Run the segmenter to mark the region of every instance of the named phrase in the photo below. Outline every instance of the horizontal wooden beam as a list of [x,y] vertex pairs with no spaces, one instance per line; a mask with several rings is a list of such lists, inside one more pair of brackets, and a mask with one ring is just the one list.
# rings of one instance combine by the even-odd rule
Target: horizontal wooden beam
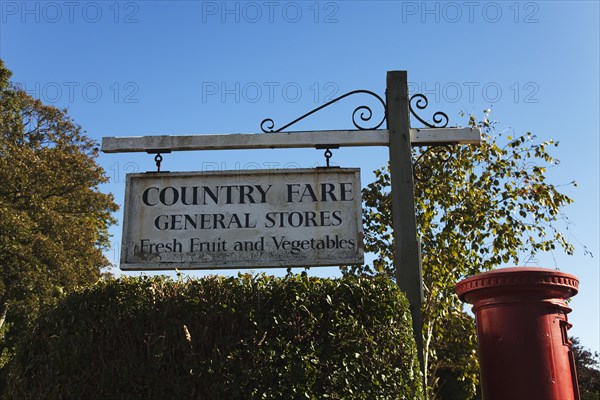
[[102,150],[107,153],[116,152],[142,152],[168,149],[172,151],[205,150],[254,149],[285,148],[313,148],[318,145],[369,146],[381,146],[387,143],[388,134],[387,130],[371,130],[367,131],[320,131],[277,133],[245,134],[223,134],[159,136],[121,137],[104,137],[102,143]]
[[447,144],[481,144],[481,130],[478,128],[411,128],[410,131],[411,146],[427,146]]
[[[249,134],[168,135],[125,137],[103,137],[102,142],[102,151],[106,153],[176,151],[205,150],[255,149],[284,148],[306,148],[325,147],[389,146],[389,134],[387,129],[376,130],[318,131],[271,133]],[[436,129],[411,129],[411,141],[413,145],[460,144],[473,144],[480,143],[480,129],[462,128],[438,128]]]

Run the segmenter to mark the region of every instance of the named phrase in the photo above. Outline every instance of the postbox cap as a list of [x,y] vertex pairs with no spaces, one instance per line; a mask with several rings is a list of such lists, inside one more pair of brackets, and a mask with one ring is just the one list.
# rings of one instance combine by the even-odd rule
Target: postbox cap
[[567,299],[577,294],[579,281],[576,276],[556,270],[537,267],[508,267],[485,272],[465,279],[457,283],[456,290],[461,300],[471,303],[484,297],[509,295],[517,295],[546,298]]

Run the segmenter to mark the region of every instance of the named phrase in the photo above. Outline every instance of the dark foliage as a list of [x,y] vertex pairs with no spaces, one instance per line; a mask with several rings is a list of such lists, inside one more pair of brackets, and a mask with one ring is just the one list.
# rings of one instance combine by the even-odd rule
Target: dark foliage
[[584,348],[581,344],[578,338],[571,338],[573,351],[576,365],[580,391],[581,400],[600,400],[600,366],[599,355],[597,352],[593,353],[588,349]]
[[404,296],[390,280],[382,277],[370,278],[317,279],[299,275],[282,278],[242,275],[237,278],[211,277],[199,280],[175,281],[163,278],[126,278],[106,281],[68,296],[36,322],[34,330],[22,342],[12,363],[7,398],[14,399],[282,399],[422,399],[421,383],[407,302]]

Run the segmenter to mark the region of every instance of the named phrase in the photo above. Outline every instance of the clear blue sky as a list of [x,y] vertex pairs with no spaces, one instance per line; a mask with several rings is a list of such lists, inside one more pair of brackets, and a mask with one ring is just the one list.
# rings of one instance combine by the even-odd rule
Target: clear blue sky
[[[432,109],[447,111],[452,124],[465,124],[458,112],[481,114],[488,107],[501,129],[536,133],[539,138],[559,140],[561,144],[554,154],[563,162],[549,174],[553,183],[564,184],[576,179],[579,188],[564,188],[576,202],[565,210],[572,223],[567,234],[578,250],[572,258],[559,253],[540,255],[537,264],[575,274],[581,279],[580,292],[572,302],[572,334],[581,337],[584,345],[599,351],[599,255],[599,2],[511,2],[274,1],[270,2],[156,1],[4,1],[0,2],[0,57],[31,94],[55,105],[69,108],[71,116],[93,137],[138,135],[259,132],[260,120],[269,117],[282,124],[340,94],[355,89],[369,89],[383,95],[387,70],[408,70],[411,91],[427,93]],[[164,167],[169,170],[192,170],[291,167],[311,167],[323,163],[322,150],[270,150],[179,153],[165,156]],[[111,177],[111,183],[103,187],[123,203],[124,173],[155,169],[151,155],[104,154],[98,159]],[[333,161],[340,165],[361,168],[363,185],[373,180],[372,171],[385,163],[388,155],[385,147],[335,150]],[[355,103],[343,103],[295,127],[299,130],[352,128],[349,117]],[[115,250],[108,256],[117,262],[121,226],[115,226],[113,231]],[[329,276],[337,275],[334,268],[313,269],[310,273]],[[581,245],[586,245],[595,257],[585,256]]]

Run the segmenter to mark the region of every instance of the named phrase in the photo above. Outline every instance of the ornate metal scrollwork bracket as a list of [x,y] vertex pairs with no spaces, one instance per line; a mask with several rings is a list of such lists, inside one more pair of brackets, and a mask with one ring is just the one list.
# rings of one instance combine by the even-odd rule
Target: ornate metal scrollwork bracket
[[425,182],[432,178],[433,174],[432,168],[428,166],[424,166],[420,163],[426,154],[428,154],[434,151],[436,152],[435,156],[439,160],[444,163],[450,160],[452,153],[452,148],[448,145],[438,145],[429,147],[424,151],[418,157],[413,164],[413,173],[414,179],[420,182]]
[[418,115],[413,107],[413,100],[414,102],[414,106],[419,110],[423,110],[427,108],[428,104],[428,100],[426,96],[422,94],[416,94],[411,96],[409,100],[409,106],[410,112],[415,118],[426,126],[430,128],[444,128],[448,126],[449,120],[448,116],[444,112],[438,111],[433,114],[433,124],[429,123]]
[[366,94],[372,96],[380,102],[383,108],[383,118],[377,124],[368,127],[363,125],[363,123],[371,121],[373,117],[373,111],[368,105],[362,105],[355,108],[352,114],[352,121],[355,127],[360,130],[370,130],[377,129],[382,126],[386,119],[386,105],[384,101],[380,96],[373,92],[368,90],[355,90],[344,94],[306,113],[298,118],[279,128],[275,129],[275,122],[270,118],[264,119],[260,125],[262,132],[267,133],[273,133],[280,132],[322,109],[338,101],[355,94]]
[[[422,182],[428,181],[433,175],[433,170],[427,166],[423,166],[420,164],[426,154],[428,154],[435,149],[437,158],[442,162],[446,162],[451,158],[452,150],[450,146],[446,145],[438,145],[436,146],[431,146],[421,153],[413,164],[413,175],[415,180]],[[430,128],[443,128],[447,127],[449,120],[447,114],[441,111],[435,112],[432,117],[433,123],[429,123],[418,115],[415,109],[422,110],[426,109],[428,105],[428,100],[426,96],[422,94],[415,94],[409,98],[409,109],[411,114],[421,123]]]

